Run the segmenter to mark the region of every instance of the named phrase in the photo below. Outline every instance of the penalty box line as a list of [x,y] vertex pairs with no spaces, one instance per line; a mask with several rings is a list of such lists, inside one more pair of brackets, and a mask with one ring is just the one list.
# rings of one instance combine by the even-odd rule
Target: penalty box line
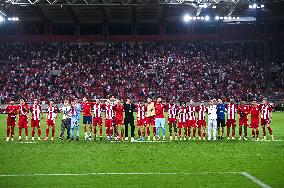
[[64,173],[46,174],[42,173],[28,174],[0,174],[0,177],[19,177],[38,176],[93,176],[112,175],[199,175],[218,174],[239,174],[245,177],[255,183],[259,186],[263,188],[272,188],[254,176],[247,172],[96,172],[94,173]]

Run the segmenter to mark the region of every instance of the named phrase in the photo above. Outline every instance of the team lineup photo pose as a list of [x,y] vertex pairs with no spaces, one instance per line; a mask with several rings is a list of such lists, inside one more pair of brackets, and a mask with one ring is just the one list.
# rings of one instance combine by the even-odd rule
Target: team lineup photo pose
[[[79,134],[80,114],[82,109],[85,140],[92,140],[96,141],[98,137],[103,141],[103,124],[105,128],[106,141],[128,141],[135,142],[135,122],[138,129],[137,134],[138,136],[137,141],[151,141],[151,134],[150,130],[152,130],[153,141],[167,140],[166,134],[167,126],[168,125],[169,141],[178,140],[195,140],[197,129],[199,140],[222,140],[224,136],[224,129],[227,124],[227,140],[235,140],[235,130],[238,119],[239,131],[239,141],[243,140],[247,141],[249,139],[248,128],[251,128],[251,138],[256,141],[260,140],[259,126],[261,125],[264,142],[267,138],[267,129],[273,142],[275,139],[271,126],[272,116],[272,108],[265,97],[259,105],[255,99],[251,105],[242,100],[238,106],[231,97],[229,102],[224,104],[222,100],[218,98],[218,102],[214,99],[209,101],[207,106],[203,100],[197,106],[192,98],[187,106],[186,101],[181,101],[179,105],[172,101],[169,103],[162,102],[162,98],[158,96],[155,101],[149,97],[146,102],[141,101],[135,103],[129,98],[125,102],[112,96],[103,103],[100,99],[96,99],[90,102],[85,96],[80,104],[77,98],[71,100],[65,99],[62,108],[58,109],[51,99],[47,105],[45,123],[45,141],[49,141],[49,133],[51,128],[51,141],[53,141],[56,135],[56,120],[60,112],[62,114],[60,134],[58,139],[63,140],[66,132],[68,141],[74,140],[79,141]],[[30,140],[34,141],[36,127],[38,135],[38,141],[41,141],[41,135],[40,122],[43,117],[43,111],[38,99],[34,99],[32,104],[28,106],[24,99],[20,99],[18,106],[12,98],[10,102],[5,108],[7,116],[7,134],[6,141],[14,141],[15,126],[18,118],[18,141],[22,141],[23,130],[25,134],[25,141],[28,141],[29,137],[28,131],[29,119],[32,132]],[[130,135],[131,139],[128,139],[130,126]],[[165,114],[165,109],[168,113],[166,118]],[[169,124],[164,123],[167,118]],[[250,125],[248,120],[250,114]],[[104,122],[102,118],[104,112]],[[136,111],[136,116],[133,115]]]

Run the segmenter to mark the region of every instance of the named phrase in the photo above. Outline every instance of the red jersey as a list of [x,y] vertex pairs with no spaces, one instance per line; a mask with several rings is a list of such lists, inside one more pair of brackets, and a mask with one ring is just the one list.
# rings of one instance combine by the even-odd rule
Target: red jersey
[[227,113],[227,119],[231,120],[235,120],[236,118],[235,113],[236,115],[237,109],[237,105],[235,104],[230,104],[230,103],[226,105]]
[[112,119],[113,115],[113,107],[114,106],[110,105],[103,104],[102,107],[105,111],[105,119],[108,120],[112,120],[113,118]]
[[5,110],[7,114],[7,118],[9,119],[10,118],[16,118],[16,116],[18,112],[18,106],[14,105],[7,105]]
[[30,105],[30,110],[32,114],[32,120],[40,120],[41,108],[41,106],[39,105],[32,105],[31,107]]
[[156,116],[154,117],[159,118],[164,118],[164,104],[160,103],[155,102],[157,103],[154,104],[155,108],[155,114]]
[[146,107],[143,105],[138,105],[136,106],[137,110],[137,120],[144,120],[145,119],[145,115]]
[[101,118],[103,116],[101,115],[102,109],[102,105],[100,104],[95,104],[93,105],[94,117],[97,117]]
[[83,114],[83,116],[92,116],[92,109],[93,103],[91,102],[82,102]]
[[113,106],[113,110],[115,113],[115,118],[118,119],[122,120],[123,118],[124,106],[122,105],[115,105]]
[[270,120],[270,112],[272,112],[272,109],[270,105],[268,104],[264,105],[261,105],[261,119],[268,120]]
[[27,119],[28,115],[28,112],[29,108],[27,104],[23,105],[19,105],[19,116],[22,117],[26,117]]
[[198,113],[198,120],[205,120],[205,114],[207,110],[207,109],[204,105],[200,105],[200,106],[196,108],[196,110]]
[[251,119],[259,119],[260,108],[257,104],[257,106],[252,106],[250,107]]
[[168,118],[176,118],[178,107],[174,104],[168,104]]
[[239,106],[238,107],[238,113],[240,116],[240,118],[244,118],[247,119],[247,115],[249,114],[249,106],[247,105],[241,105]]
[[189,106],[188,109],[188,120],[194,120],[197,118],[195,117],[196,107],[194,106]]
[[178,113],[178,122],[185,123],[187,120],[187,114],[188,110],[187,107],[185,107],[181,106],[180,108],[179,106]]
[[56,118],[57,112],[57,108],[52,106],[49,106],[47,109],[47,119],[50,120],[54,120]]

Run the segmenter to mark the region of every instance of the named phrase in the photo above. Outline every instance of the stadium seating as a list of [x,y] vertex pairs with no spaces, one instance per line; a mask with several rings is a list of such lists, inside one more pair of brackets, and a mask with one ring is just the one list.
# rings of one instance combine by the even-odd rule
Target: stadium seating
[[[1,89],[0,94],[2,99],[8,100],[11,96],[16,98],[23,97],[30,99],[36,96],[42,100],[53,99],[59,103],[66,97],[80,97],[87,94],[91,97],[105,98],[111,94],[124,98],[129,97],[142,100],[146,95],[161,95],[164,99],[187,100],[191,98],[198,100],[204,100],[222,96],[227,97],[231,96],[237,99],[258,98],[262,96],[264,77],[262,65],[263,61],[263,45],[255,42],[163,42],[155,43],[150,43],[106,43],[105,45],[92,43],[88,44],[84,43],[4,43],[0,44],[0,60],[1,70],[0,85]],[[50,75],[50,70],[61,70],[61,76]]]

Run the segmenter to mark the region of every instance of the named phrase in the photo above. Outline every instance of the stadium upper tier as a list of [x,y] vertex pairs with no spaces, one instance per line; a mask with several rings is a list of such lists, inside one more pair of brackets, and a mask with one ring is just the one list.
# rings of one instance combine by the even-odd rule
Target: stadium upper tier
[[66,97],[81,97],[85,95],[94,98],[105,98],[111,94],[123,98],[129,97],[137,99],[143,99],[149,95],[161,95],[164,100],[175,99],[187,100],[191,98],[198,100],[205,100],[215,97],[233,97],[237,99],[257,98],[262,96],[264,88],[263,54],[264,48],[262,43],[250,42],[237,42],[232,43],[220,42],[155,42],[151,43],[108,43],[104,44],[60,43],[0,43],[0,63],[1,67],[0,88],[0,94],[6,99],[12,96],[16,98],[23,97],[29,99],[36,97],[42,100],[52,99],[59,102]]

